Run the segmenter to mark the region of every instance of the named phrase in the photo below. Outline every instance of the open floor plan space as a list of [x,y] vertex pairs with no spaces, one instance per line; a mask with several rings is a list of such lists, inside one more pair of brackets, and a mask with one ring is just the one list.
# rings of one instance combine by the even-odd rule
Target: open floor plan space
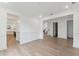
[[79,2],[11,2],[3,3],[5,2],[0,2],[0,56],[79,56]]

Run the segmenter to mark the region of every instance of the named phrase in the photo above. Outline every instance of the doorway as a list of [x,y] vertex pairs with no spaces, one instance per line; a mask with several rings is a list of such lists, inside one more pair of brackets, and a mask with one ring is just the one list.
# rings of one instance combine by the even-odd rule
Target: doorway
[[15,45],[16,45],[16,44],[19,40],[16,38],[20,36],[17,35],[19,31],[19,25],[18,20],[19,20],[18,16],[8,13],[7,14],[7,47],[9,48]]
[[69,39],[73,39],[73,20],[69,20],[68,22],[67,20],[67,38]]
[[58,24],[59,23],[55,22],[53,24],[53,37],[58,37]]

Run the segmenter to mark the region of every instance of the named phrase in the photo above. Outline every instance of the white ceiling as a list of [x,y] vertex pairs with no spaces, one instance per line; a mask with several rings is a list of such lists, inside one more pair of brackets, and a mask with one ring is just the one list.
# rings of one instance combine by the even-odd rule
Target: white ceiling
[[[7,8],[11,9],[15,11],[23,14],[27,16],[28,17],[39,17],[41,14],[42,17],[49,16],[50,16],[51,13],[55,14],[63,11],[67,10],[65,7],[65,5],[69,5],[69,8],[67,9],[75,8],[73,7],[78,8],[79,7],[79,3],[77,3],[73,5],[72,6],[71,2],[16,2],[12,3],[14,2],[11,2],[7,3],[1,3],[1,5],[6,7]],[[2,5],[3,4],[5,5]]]

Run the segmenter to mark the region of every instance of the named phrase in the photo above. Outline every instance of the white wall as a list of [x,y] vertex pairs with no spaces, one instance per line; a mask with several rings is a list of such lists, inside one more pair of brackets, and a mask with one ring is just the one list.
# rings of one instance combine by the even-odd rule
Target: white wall
[[43,21],[43,31],[44,29],[48,30],[48,27],[47,29],[48,25],[47,21]]
[[25,16],[23,15],[21,19],[21,31],[20,29],[21,33],[21,36],[20,34],[21,42],[20,40],[21,44],[29,42],[33,40],[42,39],[43,39],[43,35],[42,24],[42,20],[38,19],[29,19]]
[[48,35],[53,36],[53,22],[51,21],[47,21],[48,23]]
[[6,40],[7,42],[6,37],[6,28],[7,20],[6,13],[5,9],[4,9],[0,7],[0,50],[7,49],[7,44]]
[[63,38],[67,39],[67,21],[69,20],[73,20],[73,17],[71,16],[65,16],[61,17],[49,20],[48,22],[49,26],[48,25],[49,31],[49,35],[53,36],[53,22],[58,22],[58,36],[59,38]]
[[67,39],[67,25],[66,20],[60,20],[58,23],[58,36],[59,38],[63,38]]
[[79,48],[79,10],[78,10],[74,12],[74,16],[73,20],[74,18],[73,23],[73,27],[74,25],[73,32],[74,39],[73,42],[73,47]]

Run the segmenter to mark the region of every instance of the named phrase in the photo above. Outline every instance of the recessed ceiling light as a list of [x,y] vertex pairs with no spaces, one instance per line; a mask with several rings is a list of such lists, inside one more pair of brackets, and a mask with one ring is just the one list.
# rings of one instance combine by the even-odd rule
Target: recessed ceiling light
[[43,16],[40,15],[39,17],[41,18]]
[[67,6],[66,4],[65,8],[69,8],[68,4]]

